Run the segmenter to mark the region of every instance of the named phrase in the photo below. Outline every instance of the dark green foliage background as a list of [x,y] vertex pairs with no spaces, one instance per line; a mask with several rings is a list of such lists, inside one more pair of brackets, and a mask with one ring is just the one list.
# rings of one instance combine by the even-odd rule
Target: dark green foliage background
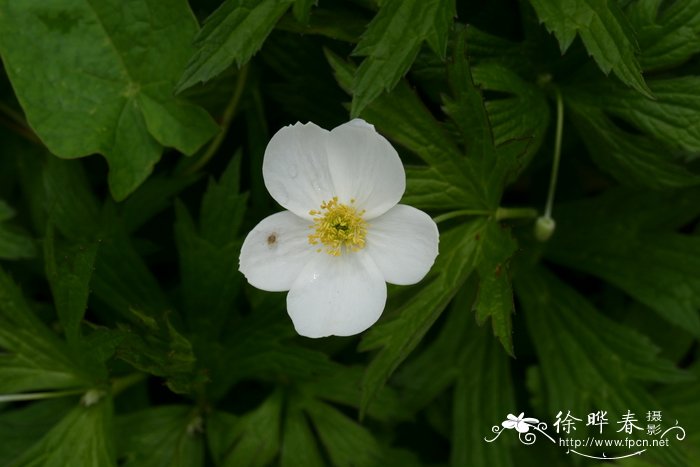
[[[510,413],[536,417],[551,424],[560,409],[582,417],[595,410],[609,411],[611,438],[623,413],[662,410],[666,428],[678,421],[688,437],[619,463],[630,466],[700,466],[700,363],[700,224],[700,0],[551,0],[472,2],[447,0],[135,0],[0,0],[0,431],[0,466],[401,466],[424,465],[483,466],[598,465],[541,439],[527,447],[508,431],[491,445],[483,440]],[[261,175],[262,156],[269,137],[284,124],[311,121],[329,129],[357,115],[369,121],[397,147],[406,166],[408,188],[403,201],[440,217],[440,255],[430,275],[415,287],[390,287],[387,307],[380,322],[359,337],[312,340],[296,336],[285,310],[285,295],[251,289],[237,269],[241,240],[258,221],[280,209],[266,192]],[[548,243],[534,240],[532,208],[544,207],[551,168],[558,95],[564,103],[564,147],[553,214],[558,227]]]

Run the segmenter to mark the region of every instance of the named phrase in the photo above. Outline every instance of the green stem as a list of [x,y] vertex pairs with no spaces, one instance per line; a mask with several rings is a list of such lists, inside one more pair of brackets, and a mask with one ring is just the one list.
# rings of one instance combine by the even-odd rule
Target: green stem
[[492,214],[490,211],[484,210],[458,210],[439,215],[433,218],[433,221],[437,224],[453,218],[465,216],[488,216]]
[[537,210],[533,208],[508,208],[500,207],[496,209],[495,217],[497,221],[508,219],[521,219],[525,218],[528,219],[532,218],[536,218],[539,214]]
[[84,394],[86,389],[82,388],[80,389],[76,389],[60,391],[39,392],[33,393],[24,393],[14,394],[0,395],[0,403],[5,402],[27,401],[34,400],[38,400],[56,398]]
[[545,207],[544,218],[551,219],[551,215],[556,188],[558,175],[561,151],[561,146],[563,130],[563,120],[564,110],[562,97],[560,92],[557,88],[556,92],[557,106],[557,114],[556,127],[555,142],[552,169],[548,194]]
[[228,133],[231,122],[236,113],[239,104],[247,81],[248,69],[248,64],[240,69],[233,95],[224,112],[222,119],[221,130],[212,141],[203,155],[188,168],[184,172],[185,175],[190,175],[197,172],[203,168],[216,153],[223,142]]

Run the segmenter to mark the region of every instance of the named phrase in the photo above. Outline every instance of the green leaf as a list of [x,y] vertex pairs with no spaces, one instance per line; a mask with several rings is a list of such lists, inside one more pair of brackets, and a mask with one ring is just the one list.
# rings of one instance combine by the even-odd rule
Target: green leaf
[[136,327],[124,326],[113,332],[120,337],[116,355],[139,370],[158,376],[166,378],[166,384],[171,391],[180,394],[187,394],[192,392],[194,383],[199,382],[194,372],[196,361],[190,341],[186,338],[173,326],[167,313],[157,317],[157,319],[133,309],[129,311],[133,314]]
[[[661,195],[657,193],[644,193],[622,190],[614,190],[600,197],[557,208],[557,232],[551,240],[546,251],[548,258],[565,265],[597,276],[617,286],[635,299],[651,308],[662,317],[696,336],[700,335],[700,317],[697,312],[700,305],[700,278],[697,273],[700,267],[700,237],[673,233],[667,229],[675,227],[669,222],[679,215],[690,219],[697,214],[698,194],[697,190]],[[676,219],[676,228],[684,223]],[[676,204],[672,210],[669,204]]]
[[495,145],[500,145],[515,139],[532,138],[533,142],[528,148],[526,160],[537,152],[541,145],[549,124],[550,116],[549,106],[542,90],[532,83],[525,81],[512,71],[504,66],[496,63],[483,63],[472,68],[473,81],[483,90],[509,94],[486,100],[485,105],[492,128]]
[[182,176],[156,176],[152,177],[139,187],[122,205],[121,217],[127,232],[133,233],[157,214],[172,206],[172,198],[200,179],[200,175]]
[[56,389],[90,385],[90,378],[83,371],[69,352],[64,343],[35,316],[19,289],[5,272],[0,268],[0,347],[5,351],[0,353],[0,393],[6,393],[45,389]]
[[571,101],[570,108],[573,112],[573,120],[586,145],[593,160],[600,168],[615,178],[622,184],[634,187],[647,187],[659,190],[663,189],[691,187],[700,184],[700,175],[693,173],[674,157],[670,148],[647,136],[628,133],[617,125],[598,107]]
[[[645,413],[652,407],[659,408],[659,404],[640,387],[638,381],[680,382],[693,377],[679,370],[670,362],[658,357],[658,349],[644,336],[611,320],[596,310],[579,294],[542,268],[535,267],[519,271],[515,283],[542,368],[547,393],[548,409],[553,415],[559,410],[569,410],[580,418],[594,407],[608,411],[618,417],[630,410],[634,413]],[[682,457],[675,447],[648,451],[649,455],[667,465],[684,465]]]
[[621,81],[647,97],[652,97],[653,93],[647,86],[641,74],[641,68],[635,54],[638,48],[632,27],[615,0],[533,0],[532,4],[538,15],[549,31],[554,33],[559,42],[562,54],[568,49],[578,33],[588,52],[606,75],[612,70]]
[[447,43],[447,37],[455,12],[455,0],[385,0],[381,5],[379,12],[369,24],[365,33],[353,51],[353,55],[366,57],[356,72],[352,88],[353,98],[351,113],[353,117],[358,116],[365,107],[385,91],[391,91],[405,74],[414,61],[423,41],[427,40],[436,53],[444,57]]
[[303,410],[299,403],[293,399],[288,405],[285,415],[282,443],[280,453],[280,465],[283,467],[295,467],[299,466],[318,467],[323,467],[326,465],[320,452],[316,439]]
[[311,10],[313,6],[317,4],[317,0],[295,0],[293,7],[293,12],[296,19],[301,23],[306,24],[309,22]]
[[9,465],[12,459],[15,459],[34,444],[36,440],[40,439],[72,409],[75,401],[70,398],[60,398],[34,402],[26,406],[12,410],[0,412],[0,437],[3,441],[0,445],[0,464]]
[[[240,291],[242,280],[237,268],[241,242],[238,235],[246,208],[247,194],[239,194],[240,162],[240,155],[231,160],[228,167],[218,182],[211,180],[203,197],[197,226],[182,203],[176,203],[176,215],[175,234],[180,260],[180,270],[182,281],[183,306],[190,329],[197,333],[198,337],[206,340],[217,339]],[[207,313],[201,314],[205,308]]]
[[511,315],[514,310],[512,291],[509,274],[508,265],[510,259],[517,249],[517,243],[504,228],[494,223],[490,222],[482,234],[483,235],[477,269],[480,278],[478,295],[474,306],[477,321],[481,326],[490,316],[494,335],[501,341],[503,346],[510,355],[514,357],[514,352],[512,340],[512,324]]
[[210,450],[216,465],[222,467],[248,466],[252,467],[268,465],[276,456],[280,448],[281,415],[282,407],[282,396],[280,392],[276,392],[265,400],[261,405],[252,411],[240,417],[223,412],[213,412],[207,419],[207,430]]
[[651,80],[649,85],[656,99],[651,100],[612,82],[599,80],[572,88],[566,96],[588,105],[593,105],[629,123],[637,129],[667,146],[670,150],[670,159],[694,159],[700,151],[700,126],[695,123],[700,107],[700,77],[686,76],[682,77]]
[[96,198],[92,191],[82,166],[79,161],[65,161],[48,156],[41,171],[41,186],[43,193],[42,201],[46,210],[49,214],[51,220],[58,230],[67,238],[71,240],[92,240],[97,236],[100,226],[100,207]]
[[368,466],[383,465],[380,446],[368,429],[360,425],[356,421],[352,420],[336,409],[329,405],[321,402],[314,402],[306,405],[306,410],[310,417],[318,435],[333,465],[338,467],[345,466],[351,467],[357,465]]
[[471,198],[467,195],[463,189],[448,182],[443,177],[437,170],[431,167],[419,166],[406,166],[406,190],[401,202],[424,210],[430,209],[445,210],[453,209],[457,210],[469,205]]
[[368,406],[398,366],[418,344],[448,304],[458,289],[474,269],[479,247],[478,237],[485,224],[482,220],[470,222],[441,235],[440,253],[432,271],[439,271],[438,275],[424,285],[416,296],[399,309],[393,319],[385,320],[371,328],[364,337],[359,350],[381,349],[375,356],[367,368],[363,382],[362,413],[366,412]]
[[466,346],[468,330],[473,326],[474,320],[473,315],[469,312],[474,302],[476,290],[476,280],[469,279],[458,291],[448,310],[447,317],[437,337],[420,351],[415,351],[397,371],[392,381],[396,387],[400,388],[401,404],[405,411],[412,414],[425,408],[452,385],[461,373],[462,369],[462,357],[467,347],[471,350],[471,346]]
[[127,467],[159,467],[163,466],[180,467],[195,467],[204,465],[204,448],[201,435],[198,431],[202,422],[192,407],[184,406],[171,405],[154,407],[119,417],[116,422],[118,458],[125,460],[120,465]]
[[177,86],[177,91],[180,92],[200,82],[206,82],[221,73],[235,62],[239,67],[245,64],[259,50],[279,19],[288,9],[294,0],[226,0],[205,22],[194,43],[196,50],[189,60]]
[[470,65],[467,59],[466,40],[468,29],[460,29],[456,36],[452,62],[448,66],[448,79],[451,90],[451,97],[443,96],[443,109],[455,124],[461,136],[466,156],[461,165],[465,178],[463,183],[467,183],[478,202],[477,206],[492,210],[498,207],[504,187],[517,167],[517,161],[528,151],[529,139],[511,139],[496,148],[491,122],[482,96],[474,82]]
[[643,69],[647,70],[666,69],[682,64],[700,51],[700,3],[693,0],[682,0],[671,2],[665,2],[661,0],[640,0],[631,4],[627,10],[628,16],[632,25],[636,32],[641,51],[640,62]]
[[99,254],[96,260],[92,284],[95,296],[99,298],[103,303],[129,320],[134,320],[133,309],[152,316],[159,316],[167,310],[171,309],[156,279],[136,250],[131,239],[125,230],[123,223],[116,213],[114,205],[108,204],[105,208],[101,221],[101,230],[96,238],[100,246]]
[[217,131],[217,126],[204,110],[172,95],[172,90],[192,50],[191,41],[198,27],[186,3],[180,0],[155,1],[116,0],[93,3],[82,0],[62,0],[49,4],[39,1],[15,3],[8,0],[1,0],[0,9],[5,12],[0,18],[0,49],[6,69],[31,126],[51,151],[62,158],[77,158],[100,152],[105,156],[110,167],[109,182],[112,195],[119,200],[124,199],[147,178],[161,155],[164,146],[172,147],[191,155]]
[[[319,400],[331,402],[359,409],[361,404],[362,392],[361,384],[364,374],[364,367],[360,366],[347,367],[336,364],[332,371],[328,371],[327,374],[319,374],[319,377],[299,385],[302,392]],[[397,393],[388,387],[384,387],[376,396],[376,402],[368,408],[367,415],[374,419],[389,422],[399,420],[405,420],[409,418],[404,406]]]
[[[451,463],[453,466],[476,465],[512,466],[517,465],[506,441],[502,439],[497,447],[484,442],[484,435],[490,433],[489,427],[499,424],[508,413],[517,413],[511,376],[509,359],[487,330],[478,328],[470,319],[461,323],[467,330],[463,346],[458,350],[460,355],[459,374],[454,390]],[[454,311],[468,315],[464,309]],[[480,375],[477,379],[473,375]]]
[[88,303],[90,281],[92,276],[98,244],[88,244],[60,245],[55,237],[53,225],[48,226],[44,252],[46,267],[46,273],[53,293],[55,307],[68,341],[74,343],[80,338],[80,325],[87,307]]
[[9,260],[33,258],[36,254],[36,248],[33,240],[27,235],[20,230],[10,225],[8,225],[6,221],[14,217],[15,213],[13,209],[4,201],[0,199],[0,259],[7,259]]
[[240,167],[242,156],[239,152],[230,162],[218,182],[211,180],[203,197],[200,216],[200,230],[203,238],[214,245],[220,247],[231,244],[237,236],[242,223],[248,196],[240,193]]
[[112,466],[117,467],[112,438],[112,402],[107,399],[89,407],[77,406],[57,424],[40,440],[18,458],[8,465],[12,467],[27,466],[58,467],[73,466],[77,467]]
[[[233,384],[249,379],[277,382],[281,377],[299,382],[314,380],[333,371],[336,367],[324,353],[294,344],[292,339],[296,334],[289,321],[280,319],[285,309],[275,309],[261,305],[257,312],[243,320],[239,320],[225,336],[221,343],[215,342],[198,342],[199,346],[198,353],[204,361],[200,362],[212,375],[212,382],[207,388],[212,398],[217,399],[223,397]],[[236,362],[235,366],[230,365],[232,361]]]

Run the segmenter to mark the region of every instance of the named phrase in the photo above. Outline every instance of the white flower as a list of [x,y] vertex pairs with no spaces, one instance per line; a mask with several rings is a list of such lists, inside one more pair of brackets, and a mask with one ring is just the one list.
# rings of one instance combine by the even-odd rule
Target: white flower
[[539,420],[534,418],[524,417],[524,412],[518,415],[517,417],[512,414],[507,414],[507,420],[502,422],[502,426],[507,429],[511,429],[515,428],[519,433],[527,433],[530,427],[538,424]]
[[438,255],[438,227],[426,213],[409,206],[397,204],[405,191],[405,172],[397,153],[388,141],[363,120],[355,119],[330,131],[323,129],[312,123],[287,126],[278,131],[269,142],[264,156],[263,175],[266,187],[274,199],[287,210],[265,218],[246,237],[240,255],[240,269],[252,286],[269,291],[287,291],[287,309],[297,332],[307,337],[346,336],[360,333],[376,322],[383,311],[387,293],[386,282],[401,285],[415,284],[426,275]]

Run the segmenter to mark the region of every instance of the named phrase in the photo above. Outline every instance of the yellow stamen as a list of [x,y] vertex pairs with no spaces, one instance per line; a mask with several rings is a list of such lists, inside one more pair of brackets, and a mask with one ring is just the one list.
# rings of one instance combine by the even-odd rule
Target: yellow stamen
[[323,244],[326,248],[326,252],[333,256],[340,256],[343,252],[351,251],[355,252],[364,249],[368,223],[363,219],[364,211],[358,211],[353,205],[356,200],[352,199],[349,206],[338,202],[339,198],[335,197],[322,203],[319,210],[312,210],[308,213],[314,217],[314,225],[309,227],[315,229],[315,233],[309,235],[308,240],[311,245]]

